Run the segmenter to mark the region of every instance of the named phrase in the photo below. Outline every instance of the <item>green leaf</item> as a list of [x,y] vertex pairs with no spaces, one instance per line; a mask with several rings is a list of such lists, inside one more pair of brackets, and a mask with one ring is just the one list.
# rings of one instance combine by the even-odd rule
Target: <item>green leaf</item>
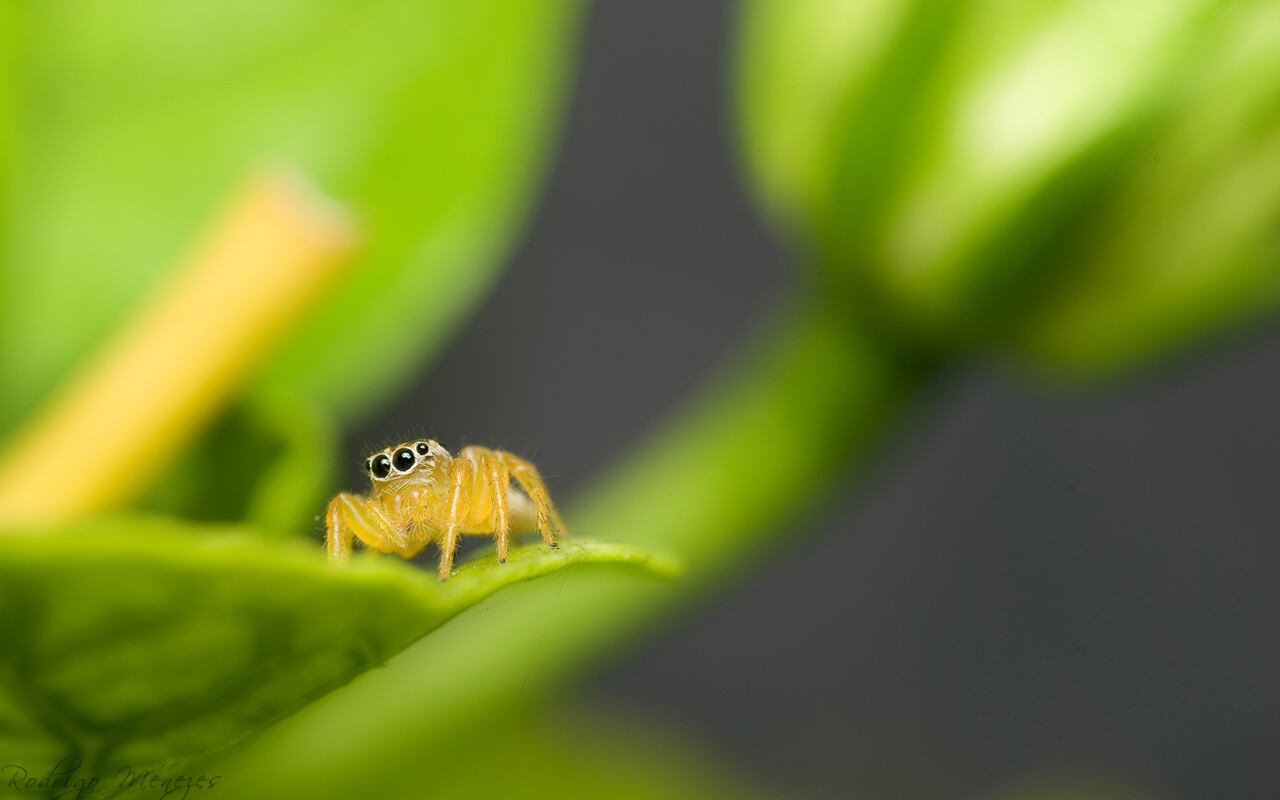
[[[50,759],[73,754],[94,770],[185,758],[229,745],[254,730],[282,718],[365,672],[501,588],[580,564],[620,564],[665,577],[677,573],[674,563],[627,545],[575,540],[554,551],[538,544],[513,550],[506,565],[487,558],[464,565],[447,584],[395,558],[370,555],[343,567],[327,564],[321,548],[261,538],[243,529],[201,527],[154,517],[88,522],[54,531],[6,534],[0,563],[0,635],[5,644],[0,685],[0,746],[11,763],[52,766]],[[417,678],[429,685],[430,673]]]
[[949,355],[981,348],[1012,350],[1047,370],[1087,375],[1148,361],[1215,330],[1280,306],[1280,65],[1280,9],[1268,2],[1217,3],[1201,0],[1148,4],[1089,2],[1013,4],[984,0],[951,3],[807,0],[783,3],[755,0],[746,4],[738,53],[738,97],[745,152],[761,194],[807,248],[831,295],[868,326],[924,352]]
[[137,507],[144,512],[166,514],[204,522],[242,522],[265,532],[292,535],[314,532],[318,524],[318,514],[331,494],[338,435],[330,418],[312,404],[290,395],[256,392],[243,398],[213,423],[203,440],[180,457],[181,468],[169,470]]
[[[424,770],[420,761],[403,764],[404,770],[378,771],[377,793],[385,799],[406,800],[427,797],[496,797],[545,798],[559,800],[652,800],[694,800],[804,797],[795,791],[780,792],[777,787],[763,785],[758,776],[733,764],[688,732],[638,717],[625,709],[594,710],[562,707],[559,703],[530,719],[513,718],[485,733],[481,747],[472,737],[444,743],[434,750],[431,768]],[[235,787],[235,776],[225,777],[227,787]]]
[[378,405],[438,346],[488,285],[514,236],[544,164],[560,100],[580,3],[570,0],[527,3],[516,0],[399,0],[256,3],[245,0],[146,1],[123,4],[3,3],[0,17],[0,65],[0,272],[0,436],[25,416],[140,303],[247,174],[269,161],[296,165],[352,210],[364,228],[366,248],[332,294],[264,369],[259,382],[300,395],[348,418]]
[[1187,82],[1185,100],[1173,108],[1111,197],[1097,209],[1092,227],[1080,233],[1079,262],[1011,335],[1009,343],[1032,362],[1071,374],[1087,374],[1124,368],[1243,319],[1256,317],[1280,305],[1280,92],[1280,6],[1265,4],[1221,19],[1212,34],[1221,44],[1211,56],[1195,63],[1195,79]]

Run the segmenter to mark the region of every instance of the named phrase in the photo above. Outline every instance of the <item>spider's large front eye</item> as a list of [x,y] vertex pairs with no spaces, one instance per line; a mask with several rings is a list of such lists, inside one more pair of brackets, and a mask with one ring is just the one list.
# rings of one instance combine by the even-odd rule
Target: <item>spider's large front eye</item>
[[394,452],[393,460],[396,469],[402,472],[406,472],[411,469],[416,462],[416,458],[411,450],[407,448],[401,448]]
[[391,468],[391,461],[384,453],[371,459],[370,473],[377,478],[384,478],[389,475]]

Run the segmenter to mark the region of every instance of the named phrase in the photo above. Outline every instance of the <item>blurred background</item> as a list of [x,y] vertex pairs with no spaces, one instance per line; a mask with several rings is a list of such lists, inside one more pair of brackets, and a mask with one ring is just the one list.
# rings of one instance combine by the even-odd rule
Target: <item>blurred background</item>
[[[584,702],[651,716],[687,731],[751,775],[819,797],[974,798],[1015,779],[1046,775],[1108,777],[1168,798],[1268,798],[1280,788],[1280,549],[1275,534],[1276,475],[1280,475],[1280,329],[1268,321],[1179,362],[1102,389],[1050,394],[987,362],[951,371],[903,441],[893,444],[866,477],[794,520],[805,531],[666,629],[609,662],[580,692]],[[797,284],[796,258],[753,206],[741,174],[728,98],[735,3],[596,3],[589,12],[566,125],[542,202],[502,281],[436,365],[382,418],[348,435],[346,485],[360,486],[359,460],[392,432],[430,430],[448,443],[493,442],[536,459],[558,493],[568,496],[657,425]]]
[[[1280,550],[1274,534],[1280,382],[1280,195],[1280,8],[1264,2],[1043,3],[798,0],[332,3],[94,6],[0,4],[0,187],[0,735],[0,760],[33,765],[73,752],[94,769],[159,757],[227,776],[224,797],[773,797],[897,800],[1263,800],[1280,787]],[[365,559],[344,573],[321,562],[323,502],[337,490],[364,491],[369,451],[421,436],[511,450],[539,465],[577,537],[635,545],[685,562],[682,581],[581,567],[503,589],[502,569],[477,569],[483,588],[464,601],[392,559]],[[304,175],[246,193],[234,190],[263,163],[294,166]],[[132,373],[95,354],[139,324]],[[202,290],[154,295],[177,263],[211,281]],[[224,227],[245,238],[236,246],[190,247]],[[94,452],[61,482],[67,452]],[[243,210],[209,229],[220,200]],[[153,295],[170,317],[141,313]]]

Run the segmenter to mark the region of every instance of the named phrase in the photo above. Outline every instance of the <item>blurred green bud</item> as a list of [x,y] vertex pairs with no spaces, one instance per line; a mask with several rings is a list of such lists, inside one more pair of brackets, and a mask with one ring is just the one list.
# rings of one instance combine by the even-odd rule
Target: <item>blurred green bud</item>
[[747,0],[741,25],[738,58],[738,104],[746,157],[768,208],[808,247],[828,286],[870,318],[919,345],[938,351],[989,345],[1017,350],[1043,366],[1086,374],[1137,362],[1229,322],[1268,309],[1280,301],[1280,3],[1188,0],[1046,2],[863,0]]

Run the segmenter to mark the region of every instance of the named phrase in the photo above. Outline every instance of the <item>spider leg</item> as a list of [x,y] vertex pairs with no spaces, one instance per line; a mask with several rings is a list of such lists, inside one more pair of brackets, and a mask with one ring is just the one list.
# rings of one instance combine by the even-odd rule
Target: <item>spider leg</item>
[[496,540],[497,557],[500,563],[506,563],[511,536],[511,528],[509,508],[510,477],[502,461],[491,453],[486,453],[482,460],[493,508],[493,527]]
[[558,546],[555,536],[556,532],[565,535],[565,526],[537,469],[528,461],[505,451],[494,451],[494,456],[498,458],[533,502],[535,506],[537,528],[548,545],[553,548]]
[[495,537],[497,556],[500,563],[505,563],[510,545],[512,528],[512,517],[510,505],[510,477],[504,464],[490,449],[469,445],[460,452],[458,458],[470,461],[473,466],[473,492],[470,498],[469,512],[461,523],[460,532],[464,534],[490,534]]
[[347,493],[340,493],[330,502],[326,514],[326,547],[328,558],[332,561],[345,561],[349,558],[354,538],[358,538],[372,548],[387,553],[396,552],[401,544],[394,528],[379,507],[364,497]]
[[440,581],[446,581],[450,577],[459,533],[463,522],[470,511],[470,491],[475,478],[475,464],[470,458],[459,457],[454,459],[450,468],[449,481],[449,494],[440,546],[441,553],[439,567]]

